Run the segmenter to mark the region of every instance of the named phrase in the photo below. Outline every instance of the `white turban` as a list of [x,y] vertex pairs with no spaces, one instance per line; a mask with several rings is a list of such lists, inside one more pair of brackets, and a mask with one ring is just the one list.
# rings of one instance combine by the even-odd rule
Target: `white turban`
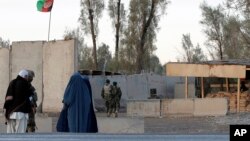
[[24,69],[20,71],[18,75],[22,77],[23,78],[27,78],[28,76],[28,71]]

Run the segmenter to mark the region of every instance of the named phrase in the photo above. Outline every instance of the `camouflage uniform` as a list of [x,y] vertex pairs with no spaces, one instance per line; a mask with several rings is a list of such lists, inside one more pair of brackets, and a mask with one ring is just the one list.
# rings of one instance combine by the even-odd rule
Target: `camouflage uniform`
[[102,97],[105,101],[105,103],[107,115],[109,117],[112,111],[111,110],[111,99],[112,85],[110,85],[110,81],[107,79],[105,84],[102,90],[101,97],[102,95]]
[[[36,127],[35,118],[35,111],[34,111],[30,113],[29,114],[29,119],[28,119],[26,132],[35,132]],[[37,105],[36,103],[37,99],[37,94],[34,87],[32,85],[30,89],[32,90],[33,94],[32,93],[31,103],[33,108],[36,109]]]
[[116,117],[118,116],[118,114],[120,106],[120,101],[122,94],[120,87],[117,86],[117,82],[113,82],[112,92],[111,97],[112,101],[111,99],[111,109],[113,110],[111,110],[115,118]]
[[[29,119],[28,119],[26,132],[35,132],[36,128],[35,117],[36,110],[35,109],[37,108],[37,104],[36,103],[38,99],[37,96],[36,90],[31,84],[30,90],[31,88],[32,94],[31,98],[30,96],[30,102],[31,100],[32,107],[34,110],[30,113],[29,114]],[[29,80],[30,84],[33,80],[34,75],[35,76],[34,72],[31,70],[27,70],[29,74],[28,82]]]

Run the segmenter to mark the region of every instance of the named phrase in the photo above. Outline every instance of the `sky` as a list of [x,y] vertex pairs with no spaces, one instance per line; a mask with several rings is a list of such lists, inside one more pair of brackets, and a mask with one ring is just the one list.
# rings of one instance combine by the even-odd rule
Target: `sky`
[[[157,35],[157,41],[156,43],[157,49],[155,53],[159,58],[162,64],[172,61],[176,61],[179,56],[183,53],[181,46],[182,34],[190,34],[192,43],[197,46],[198,42],[206,54],[206,50],[204,46],[205,36],[202,31],[202,27],[199,22],[201,19],[201,11],[199,7],[203,0],[171,0],[171,3],[167,6],[166,15],[161,18],[159,25],[160,29]],[[37,0],[0,0],[0,35],[4,40],[17,41],[35,41],[48,40],[49,21],[50,13],[38,12],[36,6]],[[49,40],[61,40],[66,29],[74,29],[79,26],[78,19],[80,15],[80,0],[54,0],[53,9],[51,13],[51,18]],[[112,29],[110,20],[107,11],[107,4],[105,10],[99,24],[100,30],[97,41],[97,45],[104,43],[109,45],[112,52],[114,54],[115,43],[114,30]],[[216,6],[224,0],[205,0],[210,6]],[[85,41],[88,45],[91,45],[90,36],[89,35]],[[128,5],[128,0],[121,0],[124,2]]]

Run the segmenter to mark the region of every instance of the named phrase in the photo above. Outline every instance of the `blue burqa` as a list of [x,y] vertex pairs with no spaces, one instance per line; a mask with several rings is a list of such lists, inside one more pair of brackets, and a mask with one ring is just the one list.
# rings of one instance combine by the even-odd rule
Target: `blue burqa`
[[57,131],[62,132],[83,132],[94,133],[98,132],[97,122],[93,107],[91,86],[89,80],[87,76],[84,76],[77,72],[72,75],[68,84],[65,91],[63,100],[64,106],[58,120],[57,127]]

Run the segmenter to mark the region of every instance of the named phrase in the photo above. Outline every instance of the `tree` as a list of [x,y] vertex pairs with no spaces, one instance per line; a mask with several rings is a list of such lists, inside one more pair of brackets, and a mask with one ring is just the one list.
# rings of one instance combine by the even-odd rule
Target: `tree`
[[83,47],[82,49],[81,56],[82,56],[81,58],[81,62],[82,62],[79,67],[79,68],[84,69],[88,69],[88,70],[92,68],[94,68],[94,64],[93,57],[91,54],[92,51],[93,53],[92,48],[87,47]]
[[164,0],[131,0],[130,3],[130,8],[129,6],[130,11],[128,19],[128,26],[126,30],[125,37],[126,38],[124,41],[127,47],[132,49],[136,51],[136,72],[140,74],[141,71],[146,69],[145,64],[147,64],[146,58],[150,56],[148,54],[152,53],[155,48],[154,44],[156,36],[156,32],[158,28],[158,23],[160,19],[161,15],[165,14],[165,10],[168,3],[168,1]]
[[88,69],[93,68],[93,64],[91,60],[94,58],[90,55],[92,50],[88,48],[86,44],[84,44],[84,39],[79,28],[76,29],[70,30],[71,29],[66,29],[63,36],[64,40],[68,40],[75,39],[77,44],[78,54],[77,53],[78,57],[78,63],[79,69]]
[[184,51],[184,55],[182,57],[182,61],[191,62],[199,62],[207,60],[207,59],[199,45],[198,43],[196,47],[194,47],[192,41],[191,43],[190,34],[183,34],[182,41],[182,47]]
[[81,25],[81,29],[83,30],[85,34],[87,34],[91,33],[93,46],[93,52],[94,64],[94,68],[92,69],[97,69],[98,65],[97,61],[96,46],[96,38],[98,34],[98,21],[101,16],[102,16],[102,12],[104,8],[104,4],[103,0],[81,0],[80,5],[81,3],[81,13],[79,19]]
[[121,70],[118,70],[122,73],[131,74],[135,72],[136,64],[136,53],[134,48],[132,47],[134,46],[125,46],[121,48],[120,47],[119,54],[120,60],[120,64],[122,64],[119,69]]
[[163,67],[160,63],[160,62],[159,58],[155,55],[152,55],[150,58],[150,72],[155,72],[153,73],[160,74],[160,76],[163,72]]
[[193,53],[192,62],[197,62],[206,61],[207,59],[206,55],[204,54],[199,44],[198,43],[194,49],[193,48]]
[[0,49],[1,47],[5,48],[9,48],[10,46],[10,41],[9,40],[5,40],[0,37]]
[[185,52],[185,56],[184,54],[183,59],[187,61],[188,62],[192,62],[193,50],[193,45],[190,38],[190,34],[189,34],[184,35],[183,33],[182,43],[182,47]]
[[235,59],[249,58],[250,53],[249,48],[250,47],[246,44],[244,36],[241,31],[241,23],[237,17],[235,16],[231,16],[226,20],[224,28],[225,47],[225,54],[226,54],[228,58]]
[[230,8],[236,9],[241,11],[245,13],[248,13],[249,15],[250,9],[250,1],[248,0],[227,0],[226,3],[227,7]]
[[105,71],[107,66],[108,66],[112,58],[111,53],[109,50],[109,46],[103,43],[102,46],[99,47],[97,51],[97,56],[98,66],[98,70],[102,70]]
[[[245,46],[248,46],[249,49],[250,45],[250,12],[250,1],[248,0],[227,0],[226,6],[231,10],[233,10],[233,13],[236,13],[234,17],[237,18],[237,25],[239,26],[239,30],[244,42]],[[240,19],[238,18],[239,16],[240,18]]]
[[223,30],[224,20],[224,16],[222,7],[219,5],[215,8],[213,8],[207,5],[208,4],[204,2],[200,7],[202,11],[202,19],[200,22],[204,27],[204,33],[206,34],[207,38],[207,42],[206,46],[207,46],[211,56],[212,56],[213,59],[218,59],[223,60],[224,58],[223,53],[224,55],[224,49],[223,51],[224,45],[224,37]]
[[[124,8],[124,4],[121,3],[121,0],[109,0],[109,15],[112,20],[113,27],[115,27],[116,32],[115,39],[116,37],[115,49],[115,53],[116,67],[116,71],[118,71],[119,67],[118,60],[119,60],[118,56],[119,52],[120,33],[122,33],[124,29],[123,26],[126,19],[126,15],[125,11],[126,12]],[[114,2],[117,1],[117,3]]]
[[162,73],[164,75],[166,75],[166,69],[167,63],[164,63],[162,67],[163,68]]

